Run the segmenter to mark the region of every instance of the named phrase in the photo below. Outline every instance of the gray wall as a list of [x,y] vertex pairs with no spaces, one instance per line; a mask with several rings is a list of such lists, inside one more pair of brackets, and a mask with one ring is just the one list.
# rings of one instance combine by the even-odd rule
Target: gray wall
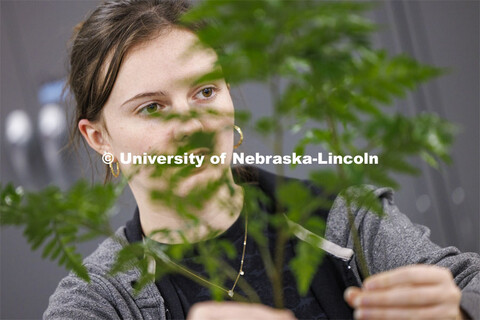
[[[399,177],[402,188],[396,195],[396,203],[413,221],[429,226],[432,230],[432,239],[441,245],[454,245],[465,251],[480,251],[479,226],[479,3],[475,1],[391,1],[381,4],[370,16],[385,27],[374,39],[378,47],[386,47],[393,53],[408,53],[423,62],[450,68],[450,73],[424,86],[394,106],[400,111],[411,116],[425,110],[435,112],[461,126],[463,130],[458,136],[453,148],[453,164],[438,171],[430,169],[420,162],[415,162],[424,172],[419,178]],[[11,158],[12,150],[6,142],[4,132],[6,115],[16,109],[24,109],[35,122],[40,107],[36,97],[38,87],[46,81],[63,78],[65,74],[66,56],[66,44],[73,26],[95,6],[96,1],[2,1],[0,2],[1,16],[1,68],[0,141],[1,145],[0,164],[1,183],[12,182],[25,184],[16,173]],[[40,318],[55,287],[66,271],[49,261],[42,261],[38,252],[31,252],[19,229],[4,227],[1,231],[1,283],[0,318],[5,319],[17,319]],[[247,84],[233,92],[237,108],[248,108],[255,111],[255,117],[269,113],[269,98],[265,88],[256,84]],[[74,156],[61,154],[69,179],[80,178],[82,169],[91,166],[84,155],[78,160]],[[117,205],[118,213],[113,222],[114,227],[120,226],[131,216],[135,203],[127,190]],[[51,180],[43,162],[39,160],[32,166],[30,186],[34,190],[49,184]],[[245,132],[245,139],[241,151],[249,153],[259,152],[265,154],[269,144],[249,132]],[[307,177],[309,167],[300,167],[293,172],[288,172],[288,176]],[[98,241],[84,244],[81,249],[85,255],[95,249]],[[41,138],[35,130],[33,151],[40,152]],[[298,136],[288,138],[284,149],[289,152]],[[271,171],[275,168],[266,166]]]

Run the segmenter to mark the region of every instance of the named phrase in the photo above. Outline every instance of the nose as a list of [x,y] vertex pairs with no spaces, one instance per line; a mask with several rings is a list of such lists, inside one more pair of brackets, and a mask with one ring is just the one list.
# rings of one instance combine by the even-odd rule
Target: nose
[[204,131],[204,127],[201,121],[197,118],[192,118],[187,121],[178,123],[178,124],[174,129],[174,138],[176,142],[185,142],[187,138],[195,132],[202,131]]

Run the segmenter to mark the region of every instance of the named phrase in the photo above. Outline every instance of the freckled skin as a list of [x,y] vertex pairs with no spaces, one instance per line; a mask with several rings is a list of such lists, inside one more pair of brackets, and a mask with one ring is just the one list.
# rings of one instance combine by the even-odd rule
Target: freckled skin
[[[169,107],[174,112],[182,112],[194,108],[201,110],[206,107],[206,102],[193,98],[196,93],[210,83],[195,85],[183,80],[198,74],[206,73],[212,69],[217,57],[213,50],[197,48],[194,54],[187,54],[197,38],[193,33],[175,28],[171,32],[163,34],[152,41],[135,48],[129,53],[123,63],[111,94],[103,110],[105,124],[110,134],[107,139],[113,153],[118,160],[121,152],[130,152],[134,155],[141,155],[145,152],[150,153],[154,151],[167,154],[175,150],[174,137],[184,132],[188,134],[197,130],[217,130],[216,143],[216,154],[227,153],[225,165],[212,166],[189,178],[182,186],[183,192],[193,187],[196,183],[205,179],[205,175],[219,176],[222,169],[227,168],[231,161],[233,146],[233,130],[218,130],[228,125],[233,125],[233,104],[225,81],[215,81],[215,85],[220,88],[213,100],[209,100],[208,107],[221,112],[231,113],[222,119],[214,117],[191,120],[188,124],[175,121],[163,122],[159,119],[146,117],[136,113],[140,107],[156,102]],[[155,185],[148,176],[148,172],[145,170],[132,179],[130,185],[134,193],[147,192]],[[167,97],[147,97],[122,106],[124,102],[139,93],[162,91],[167,93]],[[123,173],[130,172],[130,165],[119,164]]]

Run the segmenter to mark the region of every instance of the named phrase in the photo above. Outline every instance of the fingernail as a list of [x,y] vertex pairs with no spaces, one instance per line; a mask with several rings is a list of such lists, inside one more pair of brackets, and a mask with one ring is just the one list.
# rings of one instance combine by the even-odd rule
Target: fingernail
[[348,300],[350,295],[351,295],[351,289],[349,288],[345,290],[344,293],[344,300]]
[[361,297],[356,297],[353,303],[354,305],[354,307],[356,307],[360,306],[362,301],[361,302]]
[[360,309],[356,309],[354,312],[354,318],[358,320],[358,319],[362,319],[363,315],[363,311]]

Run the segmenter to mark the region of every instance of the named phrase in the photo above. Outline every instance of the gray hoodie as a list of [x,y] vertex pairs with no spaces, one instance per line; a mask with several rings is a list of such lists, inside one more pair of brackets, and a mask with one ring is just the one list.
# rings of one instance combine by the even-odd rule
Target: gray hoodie
[[[393,201],[393,191],[389,188],[380,188],[370,187],[383,205],[385,216],[381,218],[367,210],[354,208],[355,218],[370,273],[374,274],[410,264],[433,264],[450,269],[456,283],[462,291],[461,308],[473,319],[480,319],[480,256],[476,253],[462,253],[455,247],[442,248],[430,241],[429,237],[430,231],[427,227],[412,223],[407,216],[401,213]],[[150,283],[137,296],[133,294],[132,283],[141,274],[135,269],[109,277],[105,275],[112,266],[116,253],[122,248],[120,243],[110,238],[102,242],[96,250],[83,261],[91,276],[91,282],[87,283],[71,273],[61,281],[49,301],[49,305],[43,316],[44,319],[166,319],[165,303],[155,283]],[[359,283],[361,283],[346,213],[347,209],[343,198],[338,195],[329,213],[326,226],[325,239],[320,246],[329,254],[348,263]],[[124,226],[116,230],[116,235],[126,241]],[[297,237],[301,238],[305,235],[297,229]]]

